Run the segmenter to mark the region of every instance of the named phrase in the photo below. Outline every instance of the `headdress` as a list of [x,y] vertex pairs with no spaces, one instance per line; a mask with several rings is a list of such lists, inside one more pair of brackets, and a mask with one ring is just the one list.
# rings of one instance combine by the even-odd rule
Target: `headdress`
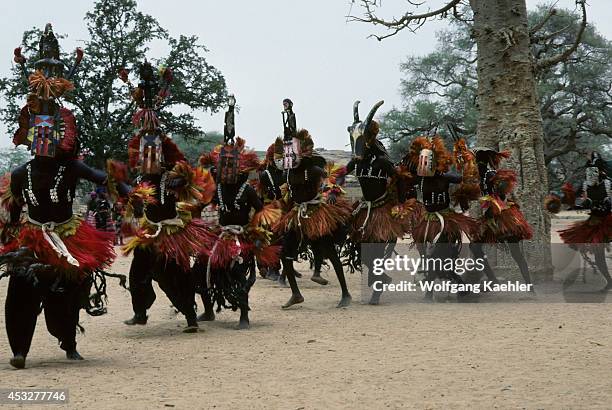
[[383,144],[376,138],[379,131],[379,123],[373,119],[377,109],[385,102],[381,100],[372,107],[365,121],[360,121],[359,116],[359,107],[360,101],[356,101],[353,106],[353,115],[354,119],[353,124],[347,128],[350,136],[350,140],[352,151],[354,157],[362,158],[367,150],[376,149],[386,155],[386,150]]
[[39,54],[38,59],[34,64],[35,72],[29,75],[25,66],[26,60],[21,53],[21,47],[14,49],[14,61],[20,65],[22,73],[28,82],[30,93],[27,98],[27,105],[22,108],[19,119],[19,127],[13,138],[14,145],[28,145],[34,155],[51,157],[62,156],[77,156],[78,146],[75,118],[69,110],[60,107],[58,101],[66,92],[74,89],[73,83],[69,80],[75,72],[83,56],[82,50],[77,48],[75,62],[69,72],[67,78],[63,78],[64,64],[60,59],[60,53],[58,41],[53,32],[51,24],[47,24],[39,42]]
[[[265,156],[263,160],[260,165],[260,170],[264,170],[270,166],[275,165],[273,166],[278,166],[275,162],[275,143],[273,143],[267,148]],[[282,162],[280,165],[280,169],[282,169]]]
[[477,164],[488,165],[494,169],[498,169],[502,160],[510,158],[511,155],[509,151],[505,150],[500,152],[493,148],[481,146],[482,147],[476,147],[472,150],[475,155]]
[[[210,155],[216,165],[216,175],[218,183],[235,184],[246,175],[253,170],[257,169],[259,165],[257,154],[254,151],[245,149],[245,140],[236,136],[235,127],[235,106],[236,100],[234,96],[230,94],[228,102],[228,109],[225,114],[224,137],[224,144],[216,147]],[[204,160],[205,156],[204,154],[200,160]]]
[[183,154],[175,143],[166,135],[161,126],[157,113],[163,100],[169,96],[169,87],[173,77],[171,68],[161,67],[157,75],[149,62],[145,60],[138,68],[139,78],[138,86],[134,87],[128,78],[129,72],[125,67],[119,71],[119,78],[127,84],[132,98],[140,108],[132,117],[132,123],[137,127],[137,131],[128,144],[129,165],[131,169],[139,168],[140,172],[151,174],[160,173],[163,167],[170,168],[176,163],[186,159]]
[[303,158],[312,156],[314,149],[314,143],[309,133],[306,129],[297,130],[296,118],[293,109],[293,102],[287,98],[283,100],[283,107],[284,109],[282,113],[284,133],[283,140],[277,139],[275,143],[275,161],[279,167],[282,163],[281,169],[290,169],[297,168]]
[[303,159],[312,157],[314,152],[314,143],[307,129],[300,129],[294,137],[288,140],[277,138],[274,145],[274,160],[278,167],[282,169],[290,169],[297,168]]
[[448,171],[453,161],[450,152],[447,150],[441,137],[437,135],[432,138],[424,136],[415,138],[411,144],[408,152],[403,161],[405,164],[409,165],[409,169],[414,169],[419,176],[432,176],[436,173],[444,173]]

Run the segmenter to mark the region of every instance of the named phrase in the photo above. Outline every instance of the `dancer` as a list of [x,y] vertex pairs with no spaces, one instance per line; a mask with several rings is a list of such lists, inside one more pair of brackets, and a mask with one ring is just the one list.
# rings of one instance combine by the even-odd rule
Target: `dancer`
[[133,122],[140,128],[128,144],[129,162],[130,168],[138,171],[137,186],[132,190],[126,211],[127,216],[134,214],[140,218],[140,231],[123,248],[125,254],[134,253],[129,275],[131,297],[134,316],[123,323],[128,325],[147,324],[147,311],[156,299],[151,280],[156,280],[174,306],[185,316],[187,323],[184,333],[198,332],[195,308],[195,289],[190,277],[190,258],[209,250],[214,240],[214,236],[205,222],[192,216],[192,211],[198,204],[210,202],[214,193],[214,182],[209,173],[190,167],[178,147],[163,131],[156,112],[164,97],[168,95],[168,88],[173,75],[169,68],[162,69],[160,81],[155,77],[153,67],[146,60],[139,68],[140,83],[134,88],[128,80],[128,70],[121,70],[120,78],[128,84],[132,97],[140,108],[133,116]]
[[470,245],[470,249],[476,258],[483,258],[484,271],[490,281],[499,283],[487,260],[483,248],[483,244],[507,243],[511,255],[517,264],[526,284],[532,284],[527,262],[520,248],[520,241],[532,239],[533,231],[520,209],[518,204],[512,199],[511,195],[516,183],[517,176],[514,171],[500,168],[501,160],[510,158],[510,153],[506,151],[499,152],[492,148],[478,147],[474,150],[480,180],[479,184],[481,193],[480,202],[483,213],[479,221],[479,229]]
[[612,171],[598,152],[593,152],[586,164],[586,176],[581,188],[577,191],[577,196],[580,200],[577,207],[583,209],[590,209],[590,214],[587,220],[574,223],[570,227],[559,232],[562,240],[584,253],[591,252],[595,255],[595,264],[608,283],[600,290],[606,292],[612,289],[612,280],[605,256],[606,247],[612,240],[612,215],[611,211],[612,199],[612,182],[609,176]]
[[[13,356],[9,363],[16,368],[24,368],[39,314],[43,310],[48,331],[59,340],[60,347],[70,360],[83,360],[77,350],[76,333],[83,298],[88,300],[90,288],[94,280],[103,279],[99,270],[110,265],[115,256],[112,244],[112,234],[99,231],[75,214],[72,209],[76,186],[79,180],[84,179],[94,183],[114,185],[114,181],[103,172],[90,168],[78,159],[78,138],[75,117],[71,111],[61,105],[63,94],[75,87],[70,79],[76,70],[82,57],[82,51],[77,48],[77,59],[65,78],[64,64],[59,58],[59,44],[49,23],[40,39],[39,59],[34,65],[36,71],[28,76],[25,67],[25,59],[17,48],[15,52],[15,61],[21,65],[30,90],[26,104],[21,111],[18,128],[13,139],[14,145],[29,145],[34,158],[16,169],[4,179],[1,189],[0,202],[9,215],[9,220],[3,225],[0,264],[7,266],[6,276],[10,276],[5,307],[6,329]],[[122,183],[118,191],[126,195],[128,187]],[[104,313],[103,305],[98,305],[95,314]],[[95,300],[101,303],[105,295],[94,295]],[[25,204],[27,213],[21,215]],[[88,306],[88,313],[95,313]]]
[[350,217],[351,206],[331,189],[324,201],[322,194],[322,182],[325,177],[325,159],[313,152],[314,143],[308,131],[304,129],[297,131],[295,116],[292,109],[293,103],[285,98],[283,115],[284,139],[278,138],[275,143],[275,160],[282,161],[289,197],[292,204],[291,209],[282,216],[275,229],[278,234],[283,236],[282,262],[283,271],[290,284],[292,296],[282,308],[286,308],[304,301],[297,284],[293,263],[297,259],[299,250],[302,244],[310,246],[314,254],[330,260],[340,283],[342,295],[337,307],[348,307],[352,299],[347,287],[342,264],[335,246],[334,235],[346,225]]
[[[275,144],[273,143],[268,148],[265,159],[262,164],[258,182],[258,191],[264,203],[279,209],[284,213],[290,210],[284,172],[282,164],[282,159],[275,161],[274,156]],[[308,248],[304,245],[298,254],[306,253],[310,258],[315,268],[310,280],[323,286],[328,284],[327,280],[321,276],[321,269],[323,262],[323,258],[308,252]],[[281,287],[287,287],[285,275],[281,273],[281,263],[279,262],[277,266],[269,267],[263,267],[266,271],[266,278],[273,280],[277,280]],[[282,238],[274,234],[273,243],[282,243]],[[303,277],[298,271],[293,272],[297,278]],[[334,165],[328,163],[327,167]]]
[[[213,304],[217,303],[217,311],[226,308],[240,311],[238,329],[248,329],[250,325],[249,316],[249,291],[256,279],[255,265],[256,261],[262,266],[275,266],[278,262],[279,246],[270,246],[271,232],[264,228],[270,226],[280,217],[280,210],[274,207],[264,208],[255,190],[248,181],[249,173],[258,169],[259,163],[256,153],[245,148],[245,140],[235,136],[234,117],[235,98],[230,95],[228,111],[225,116],[224,145],[216,148],[211,155],[216,165],[217,186],[214,201],[218,206],[219,218],[218,236],[205,263],[199,264],[206,267],[203,280],[203,295],[205,310],[202,320],[211,321],[215,319]],[[250,216],[252,210],[256,213]]]
[[[403,158],[402,163],[412,174],[416,174],[416,180],[417,198],[423,210],[417,210],[419,216],[412,230],[412,237],[418,249],[426,258],[454,259],[458,256],[462,242],[462,235],[465,234],[470,239],[474,237],[478,227],[477,221],[470,217],[455,211],[451,206],[451,196],[449,192],[451,184],[461,184],[463,180],[462,175],[450,170],[453,163],[453,158],[444,145],[441,137],[436,136],[431,139],[427,137],[418,137],[411,143],[408,154]],[[453,271],[442,269],[428,269],[426,276],[426,281],[432,281],[437,278],[451,280],[463,284],[462,278]],[[431,300],[434,292],[428,291],[426,295],[426,300]],[[473,191],[465,185],[460,187],[460,191]],[[477,199],[477,194],[476,196],[469,199]]]
[[[280,169],[274,161],[274,144],[271,144],[266,151],[266,155],[260,166],[257,188],[258,193],[264,204],[279,209],[281,213],[287,211],[287,203],[281,188],[285,182],[283,179],[283,174],[282,163]],[[275,281],[280,281],[280,284],[286,286],[285,278],[280,275],[281,266],[280,261],[273,266],[259,266],[260,272],[263,278],[269,279]],[[275,235],[272,240],[272,243],[279,243],[280,238]]]
[[[372,272],[374,258],[389,258],[397,241],[410,232],[411,226],[411,215],[414,199],[408,204],[404,204],[410,180],[401,176],[390,159],[384,145],[377,139],[379,124],[373,118],[378,108],[382,105],[383,101],[378,102],[370,111],[365,121],[359,121],[358,100],[353,107],[354,123],[348,127],[353,157],[346,167],[344,174],[356,173],[362,192],[362,198],[353,205],[350,239],[352,255],[359,267],[362,261],[368,269],[368,287],[372,287],[377,277]],[[367,260],[361,260],[361,247],[362,243],[372,243],[387,244],[379,248],[383,254],[378,254],[377,250],[369,253]],[[369,304],[375,305],[379,303],[382,291],[373,291]],[[385,274],[378,279],[384,283],[389,283],[393,280]]]

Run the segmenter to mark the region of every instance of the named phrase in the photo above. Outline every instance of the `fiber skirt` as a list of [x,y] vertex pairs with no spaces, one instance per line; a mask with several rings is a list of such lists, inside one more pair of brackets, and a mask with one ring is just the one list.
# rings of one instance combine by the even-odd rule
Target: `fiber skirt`
[[[460,242],[464,233],[472,241],[478,230],[478,221],[468,216],[458,213],[448,207],[447,209],[437,212],[429,212],[425,210],[422,212],[418,222],[416,223],[412,232],[412,236],[415,243],[433,242],[436,237],[441,233],[440,238],[445,238],[444,240],[450,242]],[[443,218],[444,223],[443,228],[439,218]]]
[[249,309],[248,302],[248,292],[256,280],[255,269],[255,259],[260,265],[271,266],[278,264],[281,247],[276,245],[269,245],[270,232],[260,228],[247,227],[242,232],[234,233],[221,231],[209,254],[201,254],[199,260],[194,268],[196,277],[195,282],[199,291],[211,299],[219,311],[223,308],[234,310],[241,309]]
[[533,236],[533,230],[518,207],[512,203],[509,207],[503,210],[498,214],[491,216],[485,215],[479,219],[479,229],[474,241],[482,243],[495,243],[507,238],[515,238],[519,240],[530,240]]
[[599,216],[591,215],[587,220],[574,223],[568,228],[560,231],[560,237],[565,243],[572,244],[608,243],[612,241],[612,214],[608,214],[605,216]]
[[331,204],[323,201],[313,204],[301,205],[305,212],[300,212],[300,205],[296,205],[282,216],[274,228],[275,233],[282,235],[288,231],[293,230],[299,232],[309,240],[315,240],[325,236],[332,235],[339,228],[348,223],[351,216],[352,208],[350,204],[342,198],[338,198],[335,204]]
[[137,247],[152,247],[167,258],[176,261],[178,265],[185,270],[189,270],[191,265],[191,258],[210,251],[216,240],[216,236],[211,230],[211,225],[201,219],[192,219],[181,226],[164,225],[158,235],[154,237],[156,230],[156,226],[145,222],[135,237],[134,237],[122,248],[124,255],[128,255]]
[[[381,206],[370,209],[369,217],[367,208],[360,209],[356,215],[352,219],[350,236],[352,241],[377,243],[393,241],[410,233],[412,229],[412,216],[413,204],[408,204],[403,206],[403,211],[401,216],[397,215],[396,210],[398,205],[397,201],[390,200]],[[353,205],[353,209],[357,209],[359,205],[359,201]],[[367,217],[367,223],[364,225]]]
[[80,280],[95,270],[109,267],[116,255],[113,246],[114,233],[100,231],[81,219],[74,216],[70,221],[56,227],[53,231],[60,237],[68,252],[78,263],[78,267],[70,263],[66,257],[58,253],[47,240],[41,227],[31,223],[25,223],[21,228],[17,239],[2,249],[2,253],[22,247],[27,247],[35,254],[40,263],[56,267],[68,280]]

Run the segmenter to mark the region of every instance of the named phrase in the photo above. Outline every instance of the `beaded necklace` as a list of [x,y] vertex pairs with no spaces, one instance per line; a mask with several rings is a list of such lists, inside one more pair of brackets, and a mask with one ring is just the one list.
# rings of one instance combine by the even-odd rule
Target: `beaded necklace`
[[[54,183],[53,187],[49,189],[49,195],[52,203],[60,203],[59,193],[58,193],[60,185],[63,179],[66,167],[62,165],[58,169],[54,178]],[[38,206],[39,202],[35,194],[33,189],[32,170],[31,163],[28,163],[26,167],[27,171],[27,179],[28,187],[23,190],[24,196],[28,198],[33,206]],[[71,202],[72,199],[71,194],[69,189],[67,192],[67,201]]]
[[[241,209],[239,202],[243,195],[246,188],[249,184],[246,180],[241,186],[237,194],[233,203],[233,207],[236,211]],[[229,210],[223,199],[222,190],[222,185],[220,182],[217,186],[217,195],[219,203],[219,209],[224,212],[228,212]]]

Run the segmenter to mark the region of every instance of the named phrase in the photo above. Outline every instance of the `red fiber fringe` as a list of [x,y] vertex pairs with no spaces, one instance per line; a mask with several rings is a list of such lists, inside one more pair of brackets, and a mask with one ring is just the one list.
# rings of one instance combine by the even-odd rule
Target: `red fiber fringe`
[[223,239],[219,239],[210,261],[212,269],[228,269],[234,257],[239,254],[245,260],[255,257],[260,266],[276,266],[279,262],[279,257],[281,250],[281,245],[270,245],[264,246],[259,249],[256,247],[253,238],[250,238],[248,234],[244,234],[238,236],[239,246],[233,237]]
[[[169,259],[174,259],[183,269],[188,270],[191,264],[190,259],[191,256],[196,256],[203,253],[208,254],[216,239],[210,228],[210,224],[201,219],[192,219],[186,226],[175,233],[171,234],[167,234],[163,231],[155,238],[145,238],[143,229],[138,232],[139,246],[154,246],[161,253]],[[125,254],[129,254],[128,250]]]
[[502,170],[497,170],[495,175],[491,181],[495,187],[497,192],[501,195],[508,195],[513,191],[517,181],[517,176],[516,172],[511,170],[505,169],[500,169]]
[[571,207],[575,207],[576,196],[576,192],[572,184],[568,182],[567,182],[562,185],[561,190],[563,192],[562,203],[563,203]]
[[608,214],[607,216],[599,216],[591,215],[587,220],[574,223],[570,227],[559,232],[562,240],[566,243],[574,244],[591,243],[608,243],[612,241],[612,214]]
[[[71,255],[79,262],[79,269],[84,272],[88,272],[110,266],[115,256],[113,245],[114,234],[110,232],[105,232],[99,231],[85,221],[81,221],[74,235],[63,237],[62,239]],[[49,243],[44,239],[43,232],[40,228],[31,225],[27,225],[22,228],[18,241],[20,246],[26,246],[34,252],[41,263],[52,265],[60,269],[71,270],[76,269],[64,257],[60,257],[51,247]]]
[[64,135],[62,139],[58,148],[62,151],[68,153],[72,153],[75,148],[77,137],[77,131],[76,120],[74,114],[69,110],[65,108],[60,108],[59,113],[64,125]]
[[530,240],[533,236],[533,230],[527,221],[517,205],[510,202],[508,207],[504,209],[499,213],[491,217],[484,216],[480,219],[479,232],[477,236],[474,240],[481,243],[496,243],[505,238],[512,237],[521,240]]
[[544,201],[544,206],[547,211],[551,213],[556,214],[560,212],[562,203],[561,200],[558,195],[554,194],[551,194],[547,195]]

